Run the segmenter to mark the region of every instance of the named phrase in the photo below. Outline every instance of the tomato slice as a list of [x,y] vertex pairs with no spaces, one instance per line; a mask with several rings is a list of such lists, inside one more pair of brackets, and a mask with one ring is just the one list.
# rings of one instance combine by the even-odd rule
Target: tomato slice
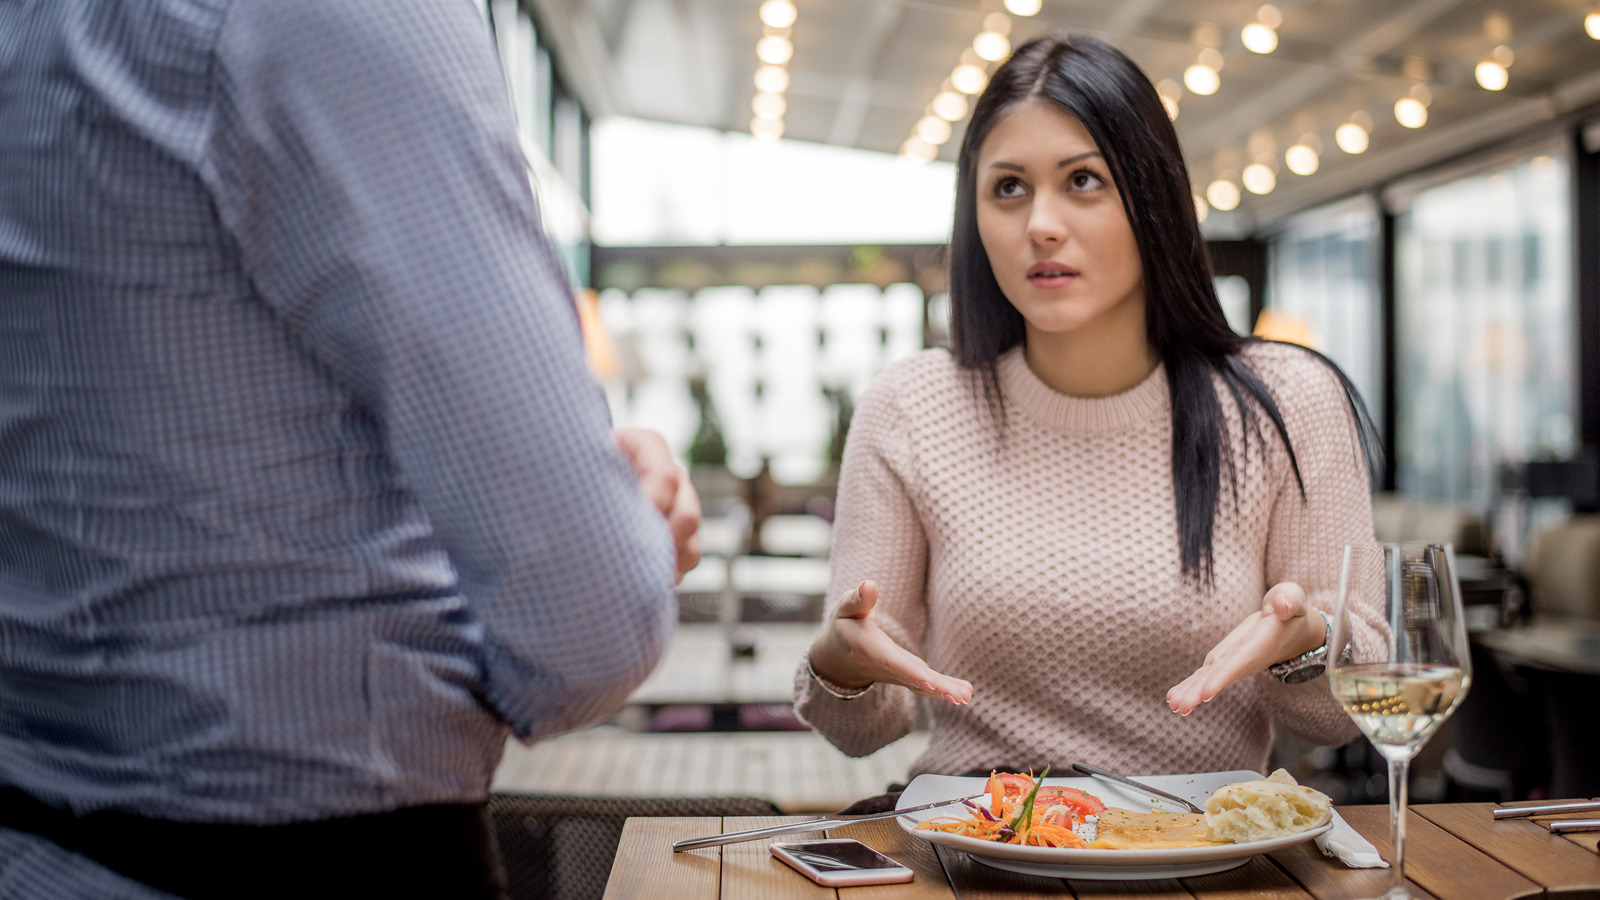
[[1071,787],[1046,785],[1041,787],[1036,803],[1036,808],[1046,809],[1054,805],[1063,805],[1074,811],[1078,819],[1090,815],[1097,815],[1105,810],[1105,804],[1096,797],[1081,790]]

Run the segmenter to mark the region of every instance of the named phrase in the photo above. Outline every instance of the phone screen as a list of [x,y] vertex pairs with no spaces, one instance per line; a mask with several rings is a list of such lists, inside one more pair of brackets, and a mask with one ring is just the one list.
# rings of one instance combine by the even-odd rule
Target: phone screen
[[784,844],[784,848],[799,860],[810,866],[822,871],[840,871],[900,868],[901,864],[856,841],[801,842]]

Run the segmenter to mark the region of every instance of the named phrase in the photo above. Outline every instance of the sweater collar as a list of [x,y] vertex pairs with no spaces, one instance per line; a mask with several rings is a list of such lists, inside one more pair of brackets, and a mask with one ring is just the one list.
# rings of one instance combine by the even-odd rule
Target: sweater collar
[[1170,405],[1164,363],[1160,364],[1138,385],[1120,394],[1098,398],[1079,397],[1059,393],[1039,379],[1026,364],[1022,346],[1018,345],[998,358],[998,371],[1003,394],[1011,406],[1045,427],[1065,432],[1092,433],[1114,432],[1157,418],[1166,418]]

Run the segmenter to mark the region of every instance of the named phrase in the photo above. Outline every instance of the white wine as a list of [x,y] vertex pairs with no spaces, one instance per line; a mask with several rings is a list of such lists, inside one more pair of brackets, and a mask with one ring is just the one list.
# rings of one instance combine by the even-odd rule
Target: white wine
[[1409,757],[1420,748],[1449,716],[1464,695],[1466,684],[1465,674],[1461,668],[1450,666],[1380,663],[1337,667],[1328,673],[1332,691],[1346,711],[1382,754]]

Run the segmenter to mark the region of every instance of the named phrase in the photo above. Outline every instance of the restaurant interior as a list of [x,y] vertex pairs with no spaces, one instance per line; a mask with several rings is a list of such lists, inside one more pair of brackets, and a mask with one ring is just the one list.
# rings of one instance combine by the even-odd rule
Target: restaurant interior
[[[619,713],[592,728],[527,747],[511,742],[495,782],[499,835],[513,884],[524,896],[601,897],[626,819],[643,816],[786,816],[831,812],[901,781],[928,741],[921,730],[865,758],[848,758],[798,720],[790,706],[796,666],[823,619],[838,468],[855,401],[884,367],[949,339],[945,249],[954,197],[954,162],[973,99],[1014,46],[1055,30],[1088,33],[1121,48],[1150,75],[1180,137],[1221,300],[1235,331],[1309,345],[1340,364],[1371,410],[1386,451],[1373,517],[1379,540],[1451,543],[1465,610],[1473,674],[1468,696],[1410,767],[1412,804],[1501,803],[1600,795],[1600,220],[1600,6],[1587,0],[809,0],[486,0],[481,7],[503,64],[540,209],[572,272],[590,360],[618,425],[657,429],[690,473],[703,505],[702,560],[679,586],[680,626],[662,663]],[[1366,739],[1324,747],[1280,733],[1270,761],[1345,807],[1389,802],[1384,759]]]

